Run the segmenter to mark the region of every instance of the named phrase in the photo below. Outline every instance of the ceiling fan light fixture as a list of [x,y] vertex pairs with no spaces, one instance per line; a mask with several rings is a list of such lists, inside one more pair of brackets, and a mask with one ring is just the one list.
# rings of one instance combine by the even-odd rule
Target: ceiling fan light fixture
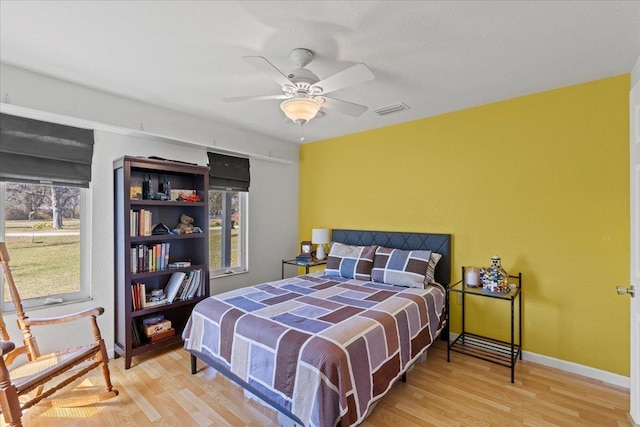
[[321,101],[311,98],[305,98],[299,97],[285,100],[279,105],[287,117],[296,123],[303,124],[313,119],[321,108]]

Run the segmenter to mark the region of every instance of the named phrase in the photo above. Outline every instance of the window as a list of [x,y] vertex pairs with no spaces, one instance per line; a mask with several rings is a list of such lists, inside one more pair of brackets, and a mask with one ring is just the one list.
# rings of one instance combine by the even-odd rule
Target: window
[[[90,226],[90,193],[88,189],[91,178],[94,138],[92,130],[78,128],[0,113],[0,224],[0,238],[5,241],[10,252],[12,270],[25,308],[89,298]],[[0,281],[0,308],[11,310],[10,295],[1,276]]]
[[[84,188],[54,185],[13,182],[0,183],[0,197],[3,207],[0,211],[2,234],[9,250],[13,274],[25,307],[31,307],[66,302],[90,297],[87,283],[85,267],[88,261],[87,251],[81,250],[86,246],[85,231],[86,227],[85,215],[88,193]],[[14,309],[8,289],[3,282],[2,293],[2,308],[9,310]]]
[[209,152],[207,153],[209,162],[209,194],[210,260],[211,276],[247,271],[247,215],[248,193],[250,182],[250,166],[249,159]]
[[246,215],[247,193],[238,191],[220,190],[209,190],[209,212],[210,240],[209,244],[210,258],[210,267],[213,275],[227,274],[246,270],[245,254],[246,230]]

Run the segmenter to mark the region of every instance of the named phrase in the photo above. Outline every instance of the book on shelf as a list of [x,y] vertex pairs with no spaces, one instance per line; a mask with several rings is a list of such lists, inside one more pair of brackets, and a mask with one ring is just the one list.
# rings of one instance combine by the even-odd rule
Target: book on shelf
[[185,272],[179,287],[178,287],[174,300],[181,300],[182,295],[187,284],[189,279],[189,273]]
[[190,299],[190,295],[192,294],[194,284],[196,279],[197,271],[198,270],[193,270],[188,273],[188,276],[184,288],[180,296],[180,300],[184,301]]
[[136,211],[132,210],[130,210],[130,236],[134,238],[137,234],[137,215]]
[[132,306],[132,310],[138,310],[137,303],[137,291],[136,284],[132,284],[131,287],[131,296]]
[[162,242],[164,243],[146,244],[138,244],[131,247],[131,269],[132,273],[138,273],[142,272],[163,270],[167,269],[169,264],[170,242]]
[[133,283],[131,286],[131,295],[133,310],[140,310],[144,308],[145,290],[145,283]]
[[137,248],[131,246],[130,251],[130,258],[131,272],[133,273],[137,273]]
[[187,273],[184,282],[183,280],[183,285],[181,286],[181,290],[179,293],[179,297],[177,297],[181,300],[185,300],[193,278],[194,271],[192,270]]
[[145,209],[133,210],[133,208],[130,212],[130,236],[134,237],[137,236],[152,236],[152,211]]
[[296,262],[300,264],[310,264],[314,263],[314,259],[312,257],[298,256],[296,258]]
[[191,262],[189,261],[180,261],[176,262],[170,263],[168,265],[168,268],[172,268],[173,269],[190,267],[191,266]]
[[165,293],[167,296],[167,302],[172,303],[175,299],[178,292],[185,278],[186,274],[185,272],[174,272],[169,279],[165,288]]
[[[183,301],[191,299],[196,296],[196,294],[202,285],[202,269],[196,269],[188,272],[187,276],[184,281],[182,291],[178,293],[179,299]],[[203,293],[202,289],[200,292]]]
[[199,269],[201,270],[197,270],[197,276],[196,280],[197,285],[196,286],[195,295],[192,295],[199,297],[203,295],[204,291],[204,289],[203,270]]
[[191,279],[190,285],[188,290],[187,291],[185,299],[186,300],[190,299],[194,297],[196,292],[199,285],[200,277],[200,270],[194,270],[193,272],[193,276]]
[[205,282],[203,279],[202,274],[202,270],[199,270],[200,274],[200,276],[198,279],[198,284],[199,282],[196,292],[196,297],[200,297],[204,296],[204,290],[205,292],[204,286]]
[[141,344],[141,340],[140,333],[136,324],[135,320],[132,320],[132,344],[134,348],[140,346]]
[[146,291],[146,287],[145,283],[137,283],[139,282],[131,284],[131,291],[132,309],[135,311],[169,303],[167,297],[163,290],[154,290],[148,294]]

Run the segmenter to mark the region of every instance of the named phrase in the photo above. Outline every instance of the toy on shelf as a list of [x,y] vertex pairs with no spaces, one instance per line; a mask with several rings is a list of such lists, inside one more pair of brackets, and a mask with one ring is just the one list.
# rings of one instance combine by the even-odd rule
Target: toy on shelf
[[491,259],[491,266],[487,268],[482,268],[480,272],[480,277],[484,291],[487,291],[497,293],[508,293],[510,289],[507,272],[501,267],[501,260],[498,255],[494,255]]
[[180,223],[174,228],[173,233],[178,234],[202,233],[202,229],[199,227],[193,225],[194,219],[188,215],[182,214],[180,216]]

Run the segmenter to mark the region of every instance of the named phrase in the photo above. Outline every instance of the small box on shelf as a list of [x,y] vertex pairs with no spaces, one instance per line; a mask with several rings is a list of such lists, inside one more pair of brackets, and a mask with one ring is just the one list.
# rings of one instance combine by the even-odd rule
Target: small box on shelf
[[143,326],[147,326],[155,324],[162,322],[165,318],[163,314],[161,313],[157,313],[143,318],[142,320],[142,324]]
[[155,334],[167,331],[172,329],[172,324],[170,320],[164,320],[158,323],[146,326],[144,326],[144,331],[145,335],[149,338]]
[[173,328],[166,331],[161,332],[153,334],[154,335],[149,336],[149,340],[153,343],[170,337],[175,335],[176,330]]

